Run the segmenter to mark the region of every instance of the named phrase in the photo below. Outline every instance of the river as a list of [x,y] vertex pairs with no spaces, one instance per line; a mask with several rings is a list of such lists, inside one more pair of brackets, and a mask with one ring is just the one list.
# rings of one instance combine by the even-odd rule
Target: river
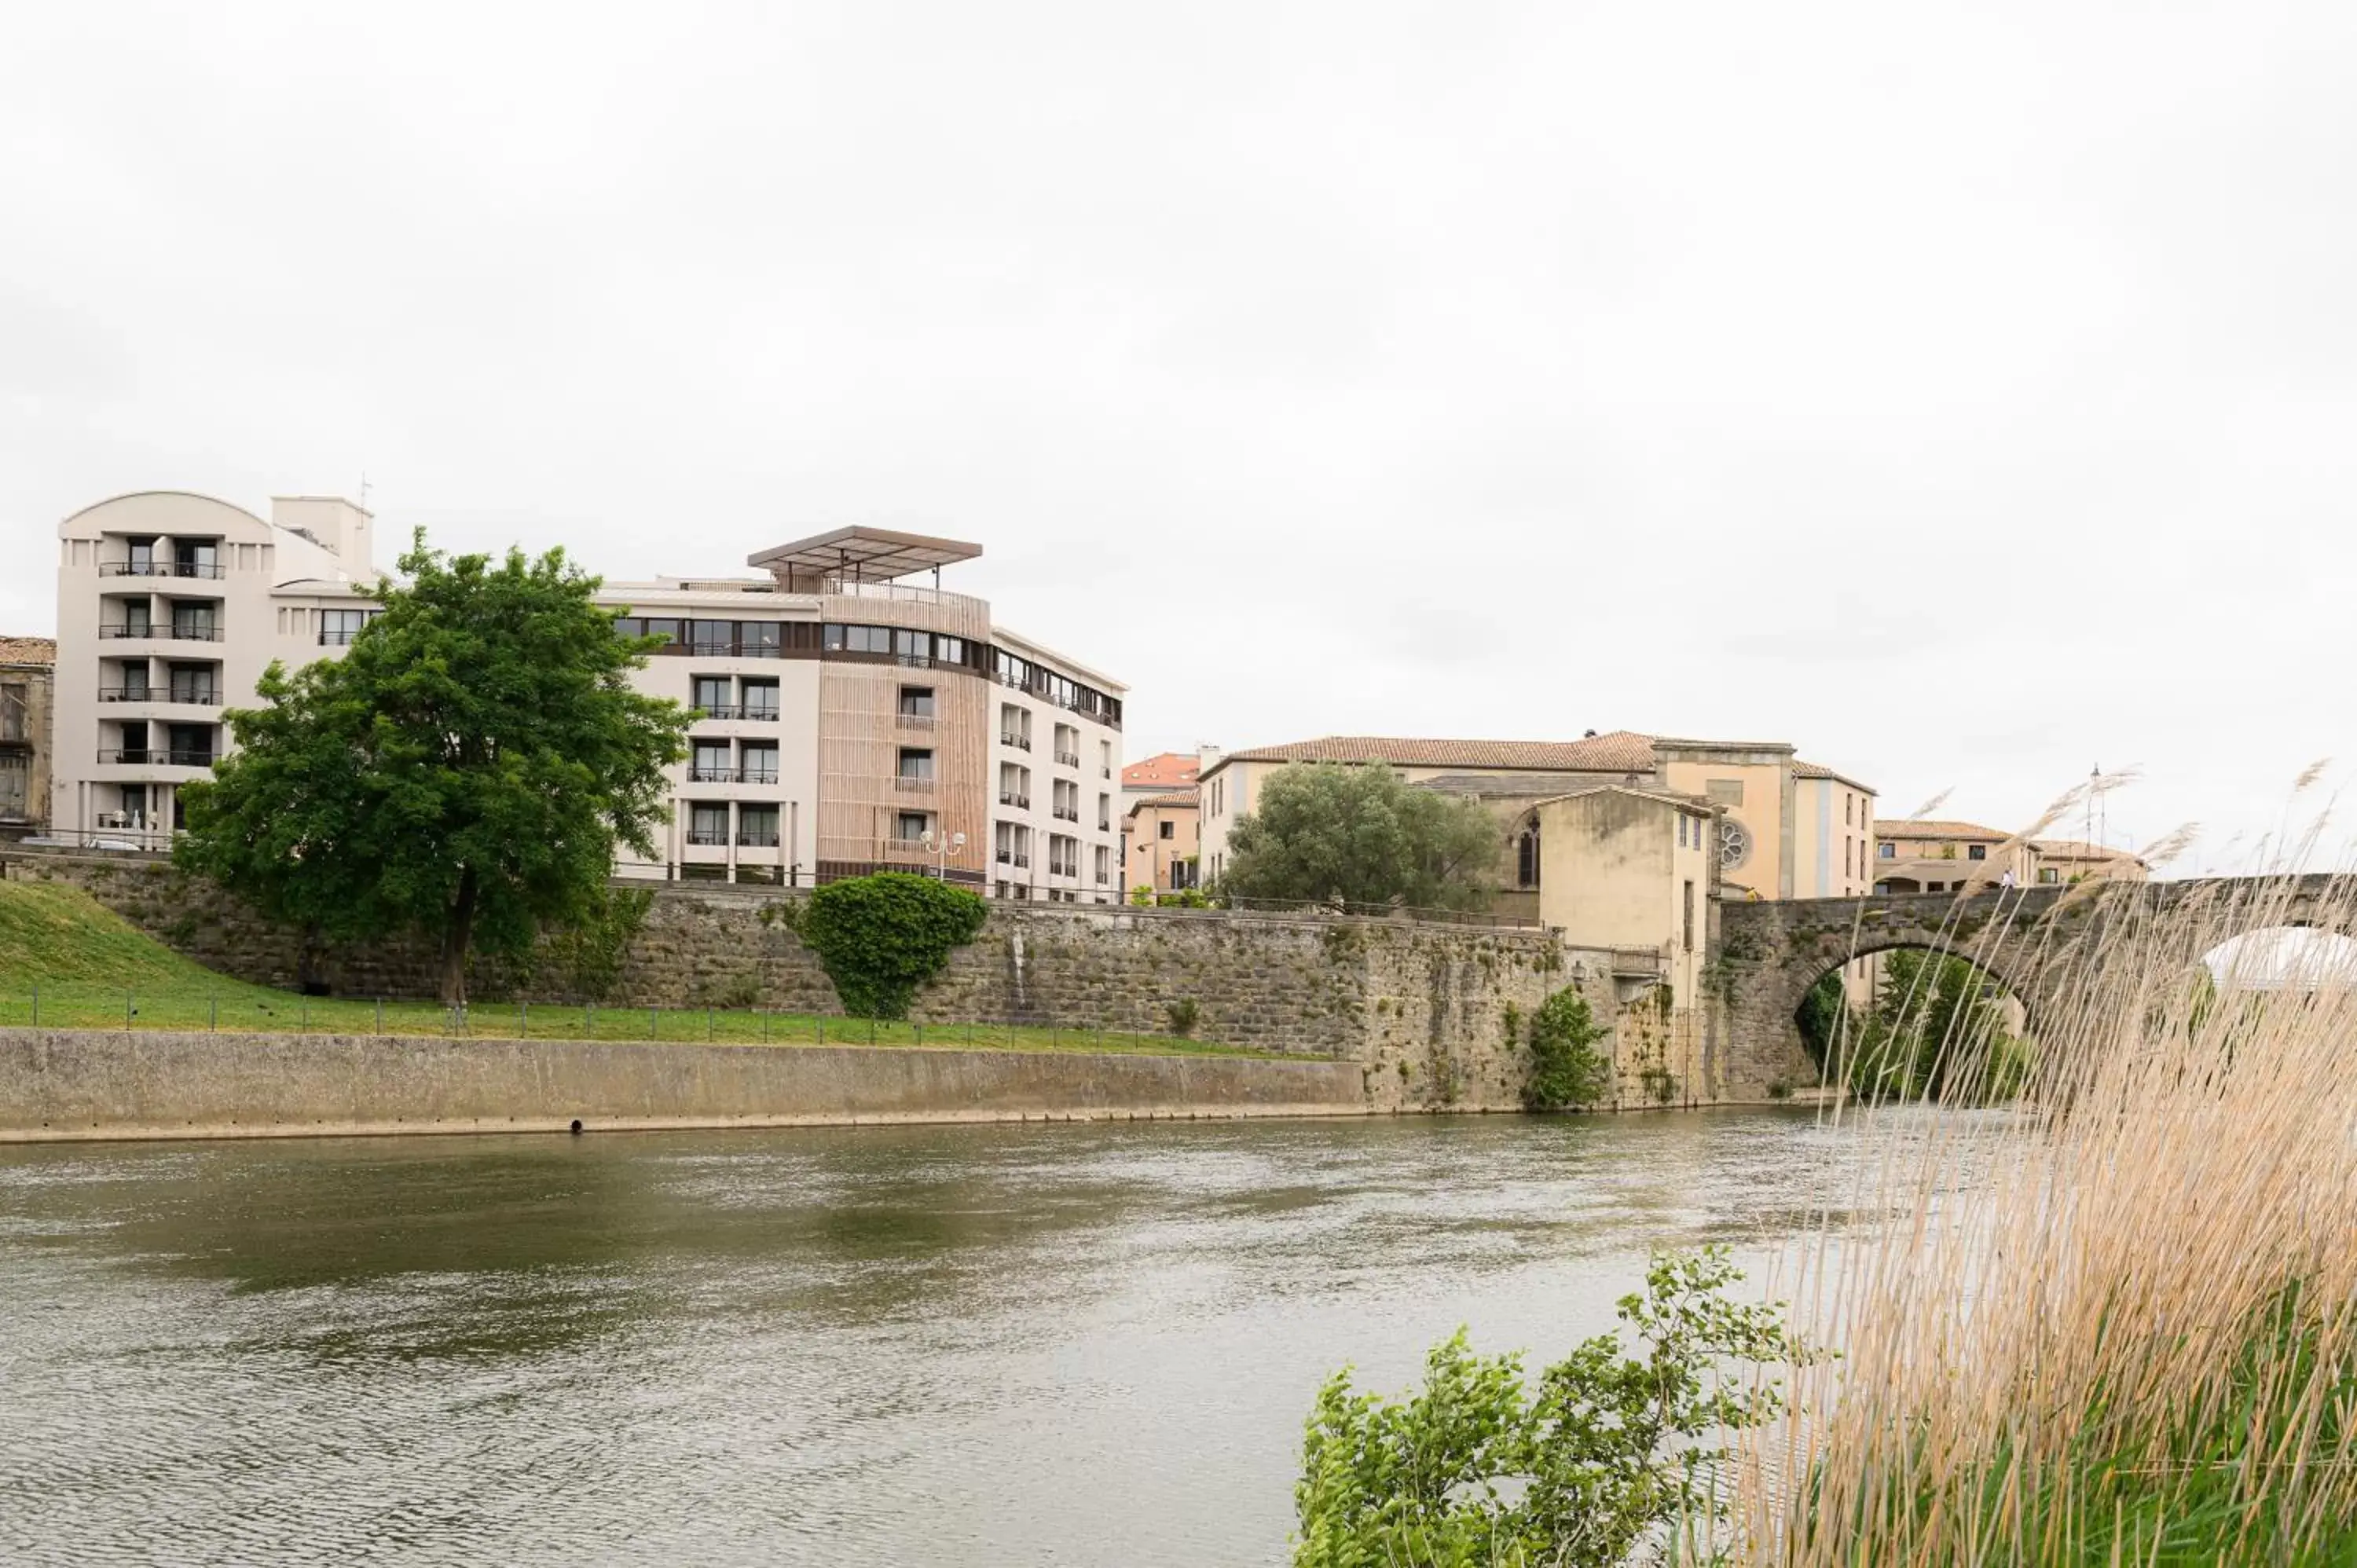
[[1466,1323],[1481,1348],[1527,1348],[1540,1360],[1607,1326],[1652,1245],[1727,1240],[1753,1257],[1845,1191],[1857,1136],[1792,1111],[1587,1117],[1012,1125],[521,1138],[342,1140],[0,1148],[0,1559],[14,1563],[387,1563],[1263,1564],[1284,1561],[1302,1421],[1324,1376],[1347,1360],[1387,1391],[1413,1378],[1425,1348]]

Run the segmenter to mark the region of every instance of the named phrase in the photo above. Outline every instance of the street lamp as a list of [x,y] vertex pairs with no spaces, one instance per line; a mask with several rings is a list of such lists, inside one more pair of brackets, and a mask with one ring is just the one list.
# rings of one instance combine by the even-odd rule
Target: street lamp
[[920,838],[924,850],[935,859],[937,879],[946,881],[946,859],[963,853],[967,843],[967,835],[962,832],[942,835],[928,828]]

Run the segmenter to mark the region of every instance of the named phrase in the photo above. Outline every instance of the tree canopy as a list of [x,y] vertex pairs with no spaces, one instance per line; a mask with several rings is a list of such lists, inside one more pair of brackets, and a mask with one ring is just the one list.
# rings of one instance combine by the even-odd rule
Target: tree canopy
[[1229,832],[1228,866],[1220,883],[1222,893],[1243,898],[1394,903],[1420,908],[1474,908],[1494,893],[1504,833],[1498,822],[1478,800],[1415,787],[1388,767],[1321,764],[1294,764],[1273,773],[1260,787],[1257,809],[1239,820]]
[[596,916],[619,844],[652,857],[654,828],[665,819],[665,766],[682,757],[687,711],[634,690],[628,674],[661,639],[619,638],[612,613],[594,602],[598,583],[554,550],[533,561],[521,551],[450,559],[427,548],[422,530],[399,564],[409,582],[382,581],[373,592],[381,607],[339,659],[322,659],[289,673],[274,661],[257,685],[263,706],[226,714],[237,747],[207,780],[184,789],[188,827],[178,857],[276,917],[339,940],[414,933],[438,944],[444,1000],[463,1003],[470,954],[524,952],[540,931]]

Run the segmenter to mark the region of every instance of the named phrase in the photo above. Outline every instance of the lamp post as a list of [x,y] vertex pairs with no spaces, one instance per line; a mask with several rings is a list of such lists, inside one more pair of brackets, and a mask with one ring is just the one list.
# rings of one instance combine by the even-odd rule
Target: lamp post
[[921,834],[920,842],[925,851],[935,858],[937,880],[946,880],[946,861],[952,856],[962,854],[967,843],[967,835],[962,832],[943,834],[929,829]]

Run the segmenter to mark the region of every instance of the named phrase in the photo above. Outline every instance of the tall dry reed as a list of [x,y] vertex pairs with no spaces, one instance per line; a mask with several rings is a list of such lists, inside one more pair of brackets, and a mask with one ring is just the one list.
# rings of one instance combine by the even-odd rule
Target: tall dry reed
[[1839,1358],[1794,1370],[1789,1417],[1747,1437],[1734,1486],[1736,1560],[1785,1565],[2357,1562],[2357,1015],[2345,972],[2319,974],[2312,992],[2209,986],[2200,959],[2227,936],[2298,921],[2357,932],[2357,884],[2256,880],[2184,895],[2097,883],[2069,889],[2053,918],[2003,918],[1953,944],[1958,955],[2040,976],[2026,998],[2038,1050],[2029,1098],[2013,1111],[1850,1111],[1878,1143],[1857,1223],[1822,1225],[1776,1283],[1796,1316]]

